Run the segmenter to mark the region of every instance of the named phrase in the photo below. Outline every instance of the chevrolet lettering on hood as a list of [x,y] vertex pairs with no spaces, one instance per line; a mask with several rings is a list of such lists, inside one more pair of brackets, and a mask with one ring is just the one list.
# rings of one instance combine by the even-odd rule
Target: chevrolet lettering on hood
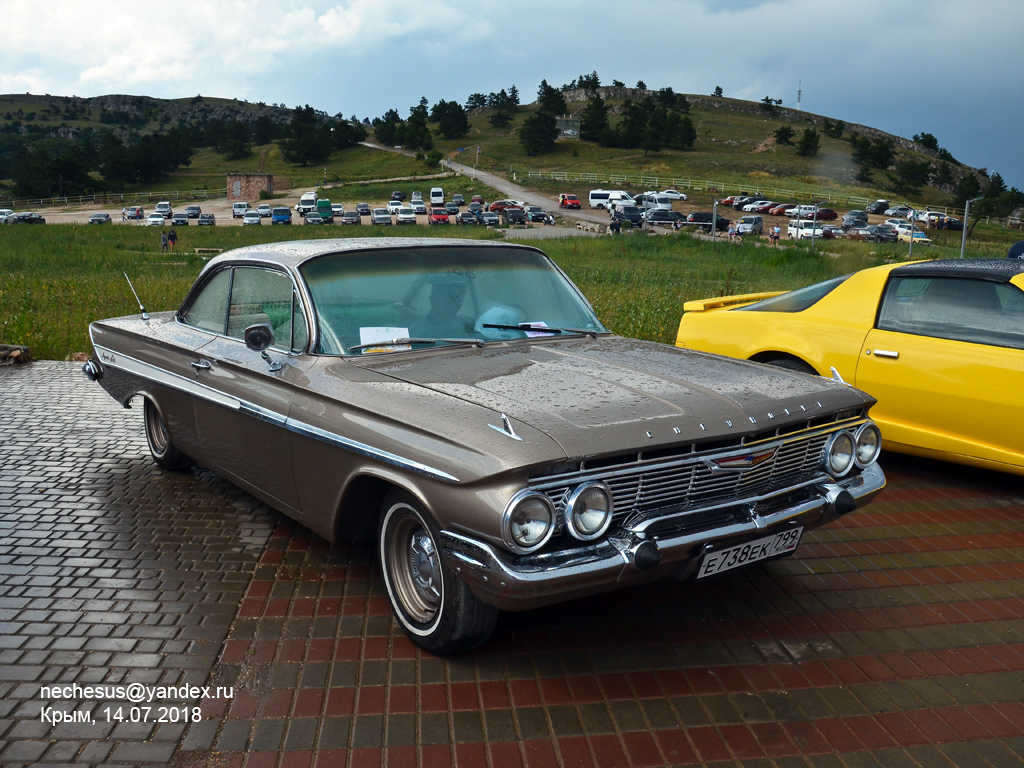
[[224,253],[207,263],[177,311],[100,320],[89,326],[95,355],[82,369],[123,406],[140,405],[151,457],[168,472],[203,464],[327,539],[373,540],[395,622],[417,645],[437,655],[466,651],[486,641],[501,610],[523,610],[658,579],[700,579],[795,552],[804,533],[867,504],[886,484],[877,461],[881,437],[869,416],[872,397],[836,381],[617,336],[604,327],[581,292],[545,254],[535,248],[480,241],[372,238],[265,244]]

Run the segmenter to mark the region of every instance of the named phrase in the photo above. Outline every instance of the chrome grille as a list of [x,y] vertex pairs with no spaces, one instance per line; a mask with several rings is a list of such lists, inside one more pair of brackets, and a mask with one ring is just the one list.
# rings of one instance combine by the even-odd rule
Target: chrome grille
[[[644,515],[664,510],[686,513],[688,509],[699,511],[702,506],[743,499],[798,485],[820,473],[824,447],[833,430],[822,430],[783,438],[738,450],[697,453],[673,460],[638,461],[591,471],[584,470],[535,483],[533,487],[547,495],[561,513],[568,493],[580,483],[589,480],[602,481],[610,488],[614,501],[616,522],[637,514]],[[765,450],[778,445],[774,456],[758,465],[743,469],[712,470],[711,461]]]

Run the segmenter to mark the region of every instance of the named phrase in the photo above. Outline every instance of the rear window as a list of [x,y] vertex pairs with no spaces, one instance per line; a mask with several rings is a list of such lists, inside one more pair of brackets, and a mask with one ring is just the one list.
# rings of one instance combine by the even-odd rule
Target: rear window
[[845,275],[761,301],[734,311],[741,311],[800,312],[814,305],[848,279],[851,275]]

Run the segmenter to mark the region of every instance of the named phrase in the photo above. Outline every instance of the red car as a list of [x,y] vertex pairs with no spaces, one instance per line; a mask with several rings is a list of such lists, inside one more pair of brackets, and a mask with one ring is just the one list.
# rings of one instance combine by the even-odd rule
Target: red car
[[441,224],[449,224],[449,215],[446,209],[442,208],[431,208],[428,217],[428,225]]
[[493,201],[488,207],[488,210],[499,214],[507,208],[520,208],[522,207],[508,200]]
[[719,202],[723,205],[727,205],[731,206],[735,200],[738,195],[730,195]]
[[818,210],[816,217],[817,221],[823,221],[836,220],[838,217],[838,213],[831,209],[823,208]]
[[758,206],[754,207],[751,212],[762,213],[768,213],[770,209],[778,204],[774,202],[768,202]]
[[788,210],[796,207],[796,204],[784,203],[780,203],[769,209],[768,213],[771,215],[782,216]]
[[573,194],[559,194],[559,208],[580,209],[581,207],[581,202],[577,195]]

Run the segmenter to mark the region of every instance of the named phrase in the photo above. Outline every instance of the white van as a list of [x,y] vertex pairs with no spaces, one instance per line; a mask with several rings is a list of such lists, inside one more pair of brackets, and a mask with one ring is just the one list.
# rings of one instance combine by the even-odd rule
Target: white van
[[235,202],[232,207],[232,218],[242,218],[250,208],[250,204],[247,202]]
[[315,210],[317,205],[318,200],[317,193],[312,191],[303,194],[300,199],[299,203],[295,206],[295,210],[302,216],[304,216],[308,213]]
[[649,193],[644,196],[643,204],[640,207],[644,210],[672,210],[672,198],[656,193]]
[[444,193],[442,187],[433,187],[430,192],[430,201],[431,205],[444,205],[445,201]]
[[599,189],[593,190],[589,193],[589,203],[590,207],[602,210],[612,208],[615,203],[623,203],[629,205],[635,204],[632,196],[626,192],[619,190],[606,190]]

